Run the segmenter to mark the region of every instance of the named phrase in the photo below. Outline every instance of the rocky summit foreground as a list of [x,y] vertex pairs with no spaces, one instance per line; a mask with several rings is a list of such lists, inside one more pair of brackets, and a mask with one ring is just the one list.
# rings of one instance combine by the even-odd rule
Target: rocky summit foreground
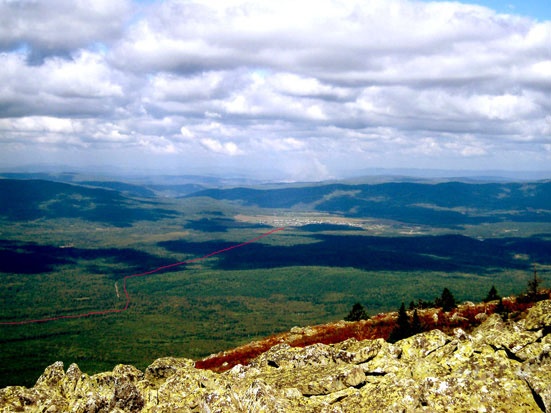
[[359,341],[352,339],[333,345],[316,344],[303,348],[293,348],[286,344],[277,345],[246,366],[239,365],[223,373],[195,369],[193,360],[170,358],[158,359],[143,372],[130,365],[117,365],[113,371],[87,376],[74,363],[65,371],[61,361],[49,366],[33,388],[9,387],[0,390],[0,411],[5,412],[513,412],[551,412],[551,299],[535,304],[523,320],[504,322],[496,313],[469,334],[459,329],[451,336],[436,330],[419,334],[390,345],[382,339]]

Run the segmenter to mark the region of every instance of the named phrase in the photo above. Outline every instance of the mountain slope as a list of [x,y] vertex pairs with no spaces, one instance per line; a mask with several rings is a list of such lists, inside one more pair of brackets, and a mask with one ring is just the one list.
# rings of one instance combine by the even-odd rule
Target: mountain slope
[[331,412],[382,411],[459,412],[469,411],[534,412],[549,411],[551,407],[551,299],[537,303],[522,320],[504,322],[497,313],[488,317],[483,324],[470,333],[457,328],[451,336],[439,330],[431,330],[390,344],[381,339],[359,341],[352,339],[331,345],[315,344],[301,348],[293,348],[284,343],[277,344],[247,365],[238,365],[223,373],[197,369],[192,360],[168,357],[156,360],[143,372],[130,365],[117,365],[112,371],[87,376],[74,363],[65,371],[62,361],[48,367],[33,388],[9,387],[0,390],[0,408],[4,411],[112,411],[135,412],[188,411],[250,412]]
[[458,182],[451,182],[435,184],[407,183],[387,183],[371,185],[352,185],[338,184],[271,189],[234,188],[228,189],[210,189],[196,192],[186,197],[208,197],[220,200],[237,201],[246,205],[255,205],[262,208],[300,208],[340,214],[350,217],[368,217],[395,220],[409,223],[448,227],[460,225],[505,221],[522,222],[551,222],[551,181],[528,183],[501,183],[473,184]]
[[124,196],[118,191],[43,180],[28,180],[0,179],[0,193],[4,195],[0,197],[0,217],[12,221],[27,221],[39,219],[62,218],[79,218],[91,221],[100,222],[120,227],[128,226],[138,220],[154,220],[175,215],[177,213],[167,210],[154,207],[155,203],[149,203]]

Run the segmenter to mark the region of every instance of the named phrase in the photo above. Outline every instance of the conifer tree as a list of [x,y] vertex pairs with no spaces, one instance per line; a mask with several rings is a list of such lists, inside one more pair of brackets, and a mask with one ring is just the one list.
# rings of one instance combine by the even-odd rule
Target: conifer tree
[[456,307],[456,302],[454,297],[450,290],[448,288],[444,288],[440,299],[439,303],[442,307],[443,311],[447,312],[450,311]]
[[509,312],[508,308],[506,308],[501,297],[499,300],[497,307],[496,305],[495,313],[499,314],[505,322],[507,320],[509,313]]
[[528,287],[527,292],[528,296],[534,300],[537,299],[538,296],[540,283],[541,281],[537,276],[536,270],[534,268],[534,275],[533,279],[528,282]]
[[391,333],[388,341],[392,343],[408,337],[412,335],[411,328],[408,315],[405,308],[405,304],[402,302],[401,306],[398,312],[398,316],[397,323],[395,327]]
[[486,302],[498,300],[501,298],[497,293],[497,291],[494,285],[493,284],[491,288],[489,291],[487,296],[484,300],[484,302]]
[[526,292],[517,299],[522,302],[534,302],[539,301],[548,297],[548,295],[540,290],[540,286],[542,279],[538,278],[537,273],[536,264],[534,264],[534,270],[533,279],[529,280]]
[[346,321],[357,321],[367,319],[369,318],[363,306],[359,303],[355,303],[352,308],[348,315],[343,319]]
[[415,309],[412,317],[411,328],[411,334],[414,335],[422,332],[423,331],[423,327],[419,318],[418,314],[417,309]]

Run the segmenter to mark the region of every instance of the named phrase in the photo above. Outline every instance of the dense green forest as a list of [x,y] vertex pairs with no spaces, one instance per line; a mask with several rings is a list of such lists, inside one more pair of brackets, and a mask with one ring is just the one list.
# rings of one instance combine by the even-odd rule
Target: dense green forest
[[[530,279],[535,262],[543,284],[549,286],[551,262],[551,182],[473,184],[461,182],[429,183],[340,184],[243,188],[208,188],[209,180],[144,184],[79,179],[70,174],[57,179],[42,174],[29,179],[0,178],[0,324],[0,387],[17,384],[32,385],[43,369],[54,361],[75,362],[87,373],[110,369],[117,363],[131,363],[143,369],[155,358],[168,355],[196,358],[300,325],[309,325],[344,319],[354,303],[361,302],[369,315],[396,309],[404,302],[433,299],[448,287],[457,300],[481,301],[493,285],[503,295],[521,293]],[[279,226],[285,229],[247,245],[204,259],[128,280],[129,304],[128,311],[71,319],[15,325],[6,323],[125,308],[126,299],[122,289],[126,277],[173,263],[191,260],[246,242]]]

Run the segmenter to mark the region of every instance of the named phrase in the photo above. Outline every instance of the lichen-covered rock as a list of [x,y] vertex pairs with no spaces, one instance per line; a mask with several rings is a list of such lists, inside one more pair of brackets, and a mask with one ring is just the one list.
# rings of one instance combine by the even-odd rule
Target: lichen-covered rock
[[537,303],[529,310],[528,314],[525,319],[520,322],[526,330],[537,330],[551,327],[551,300],[545,300]]
[[430,407],[432,411],[462,411],[531,412],[538,411],[538,407],[525,381],[517,377],[515,373],[518,368],[518,362],[508,359],[504,352],[497,352],[492,355],[483,355],[476,353],[445,375],[426,377],[422,382],[422,390],[424,405]]
[[522,364],[519,371],[519,376],[525,380],[533,393],[535,398],[542,410],[547,412],[551,412],[551,343],[544,345],[541,352],[538,356],[533,358]]
[[[302,348],[294,348],[286,344],[277,345],[246,366],[238,365],[223,373],[196,369],[192,360],[168,357],[156,360],[143,372],[130,365],[116,365],[112,371],[88,376],[73,363],[65,372],[63,363],[57,362],[48,367],[32,388],[8,387],[0,390],[0,412],[72,412],[76,413],[125,412],[346,412],[532,412],[551,411],[551,301],[544,301],[535,305],[521,322],[504,321],[498,316],[490,316],[470,334],[458,329],[450,336],[438,330],[422,333],[390,345],[382,339],[360,341],[352,339],[333,345],[316,344]],[[305,330],[295,329],[296,334],[305,334]]]
[[[531,329],[526,329],[523,323],[504,322],[499,315],[493,314],[482,325],[477,328],[473,334],[475,342],[480,345],[489,345],[495,349],[502,349],[509,353],[513,357],[524,360],[535,356],[534,351],[539,351],[530,346],[542,339],[543,330]],[[541,318],[532,317],[531,324],[535,323],[537,319],[541,320]],[[529,314],[533,314],[531,310]]]
[[337,361],[340,361],[355,364],[359,364],[364,363],[372,359],[376,356],[386,343],[383,339],[359,341],[355,339],[350,339],[334,346],[337,350],[334,356]]
[[225,387],[229,384],[224,376],[212,372],[207,370],[197,370],[192,367],[188,367],[179,369],[173,374],[161,385],[156,393],[157,398],[156,402],[161,406],[179,406],[190,409],[194,409],[201,405],[205,399],[212,401],[221,397]]
[[366,376],[363,370],[357,366],[340,364],[342,365],[324,366],[312,366],[294,371],[286,370],[260,375],[264,380],[277,388],[283,389],[292,388],[298,389],[303,396],[326,395],[351,387],[356,387],[362,385],[366,380]]
[[291,347],[287,344],[280,344],[273,347],[268,351],[259,356],[251,365],[256,366],[269,366],[277,368],[281,367],[286,368],[300,368],[313,365],[317,366],[335,364],[335,348],[321,344],[316,344],[303,348],[295,348]]
[[355,393],[341,400],[338,404],[342,412],[404,412],[423,411],[419,409],[422,406],[420,389],[417,382],[411,378],[399,378],[391,374],[381,377],[377,380],[369,382]]
[[44,372],[39,378],[36,383],[36,387],[55,387],[59,383],[60,383],[65,376],[64,366],[63,362],[59,361],[51,365],[46,368]]
[[401,358],[403,361],[418,360],[426,357],[444,346],[451,341],[450,337],[439,330],[431,330],[433,331],[418,334],[400,341],[399,346],[401,349]]
[[156,360],[149,366],[145,369],[145,378],[152,382],[163,381],[171,376],[176,373],[179,369],[193,367],[195,363],[193,360],[182,358],[167,357],[163,357]]

